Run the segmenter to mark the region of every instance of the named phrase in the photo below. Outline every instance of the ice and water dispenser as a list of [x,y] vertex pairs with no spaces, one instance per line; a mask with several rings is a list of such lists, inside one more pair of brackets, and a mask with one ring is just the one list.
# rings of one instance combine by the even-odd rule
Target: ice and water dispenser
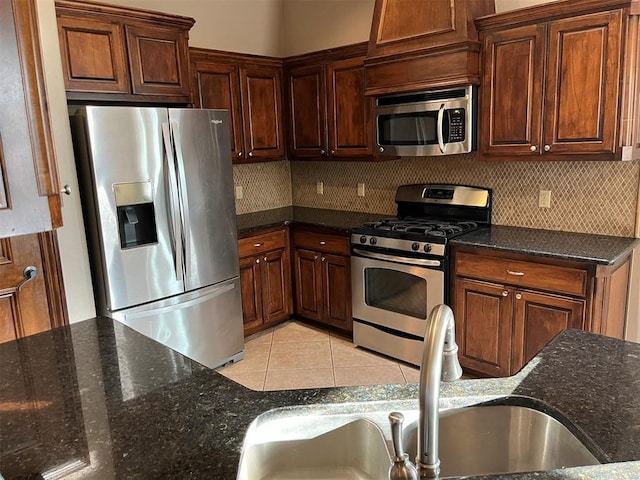
[[151,181],[143,182],[119,183],[113,185],[116,205],[120,243],[122,249],[158,243],[152,187]]

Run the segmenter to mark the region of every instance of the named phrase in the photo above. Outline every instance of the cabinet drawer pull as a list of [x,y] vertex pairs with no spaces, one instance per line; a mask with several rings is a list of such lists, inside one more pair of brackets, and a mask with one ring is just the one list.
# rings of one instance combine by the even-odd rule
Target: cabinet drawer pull
[[326,258],[324,257],[322,257],[321,261],[324,262],[326,261]]
[[258,260],[257,258],[255,263],[259,264],[260,263],[260,259],[258,257]]
[[317,260],[319,258],[317,254],[315,257],[314,255],[314,260]]
[[257,248],[258,248],[264,245],[263,243],[255,243],[253,246]]
[[243,156],[243,152],[241,151],[238,152],[238,157],[242,157]]
[[320,241],[319,244],[321,245],[325,245],[326,243],[326,241]]
[[538,148],[534,145],[531,145],[530,147],[530,151],[535,152],[537,149]]
[[266,262],[267,261],[267,257],[266,256],[262,259]]
[[520,272],[516,271],[506,270],[509,275],[518,276],[523,276],[525,275],[524,272]]
[[523,296],[519,293],[517,293],[515,297],[516,297],[516,299],[520,300],[522,297]]
[[544,151],[547,152],[549,152],[551,149],[550,145],[545,145],[544,147]]
[[508,290],[507,292],[506,290],[502,292],[502,296],[504,297],[508,296]]

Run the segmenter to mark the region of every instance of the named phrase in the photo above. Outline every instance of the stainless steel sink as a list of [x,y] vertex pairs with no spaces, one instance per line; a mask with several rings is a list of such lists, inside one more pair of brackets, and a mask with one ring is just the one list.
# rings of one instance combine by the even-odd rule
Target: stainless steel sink
[[[496,405],[463,408],[440,413],[439,453],[441,477],[539,471],[543,471],[570,467],[599,464],[600,463],[584,444],[556,419],[542,412],[527,407],[508,405]],[[410,458],[416,458],[417,422],[413,422],[405,427],[403,435],[403,443]]]
[[[387,418],[390,411],[401,411],[406,419],[403,440],[404,446],[413,461],[416,455],[417,405],[415,401],[399,401],[333,405],[322,405],[276,409],[259,416],[252,424],[246,434],[237,479],[242,480],[344,479],[365,479],[386,480],[391,456],[390,431]],[[577,437],[553,417],[532,408],[510,405],[492,405],[472,406],[497,398],[461,397],[441,401],[439,449],[442,477],[547,470],[600,463]]]

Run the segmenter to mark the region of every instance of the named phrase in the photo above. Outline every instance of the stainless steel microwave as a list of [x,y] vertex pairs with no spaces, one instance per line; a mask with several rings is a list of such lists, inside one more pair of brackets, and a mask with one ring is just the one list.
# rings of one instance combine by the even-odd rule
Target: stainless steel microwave
[[379,153],[385,155],[410,156],[434,156],[467,153],[476,149],[476,89],[472,86],[428,91],[377,97],[376,102],[376,140]]

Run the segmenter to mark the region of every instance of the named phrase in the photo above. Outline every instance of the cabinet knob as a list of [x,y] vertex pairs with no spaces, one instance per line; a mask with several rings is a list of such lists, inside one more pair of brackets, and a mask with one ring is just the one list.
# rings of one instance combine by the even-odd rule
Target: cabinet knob
[[262,259],[266,262],[267,261],[267,257],[266,256]]
[[321,148],[320,153],[323,157],[325,154],[326,153],[324,149],[322,149]]
[[382,153],[385,151],[383,147],[379,147],[379,151]]
[[258,259],[260,258],[256,259],[256,263],[260,264],[258,263],[260,263],[260,259]]
[[63,194],[70,196],[72,192],[71,186],[67,184],[61,189],[60,193]]
[[508,296],[508,290],[507,292],[506,290],[502,292],[502,296],[504,297]]
[[544,147],[544,151],[546,152],[550,151],[551,148],[550,145],[545,145]]
[[318,259],[318,255],[315,255],[314,258],[314,260],[317,260]]
[[331,150],[331,155],[335,155],[336,151],[335,153],[335,150]]
[[248,156],[251,157],[253,157],[253,152],[249,152]]
[[324,258],[323,256],[321,259],[322,262],[325,262],[326,260],[325,256]]
[[238,153],[238,157],[242,157],[243,156],[243,152],[241,151],[239,152]]
[[530,147],[530,151],[535,152],[537,149],[538,148],[534,145],[531,145]]
[[516,299],[520,300],[522,297],[523,296],[519,293],[518,293],[515,295]]

